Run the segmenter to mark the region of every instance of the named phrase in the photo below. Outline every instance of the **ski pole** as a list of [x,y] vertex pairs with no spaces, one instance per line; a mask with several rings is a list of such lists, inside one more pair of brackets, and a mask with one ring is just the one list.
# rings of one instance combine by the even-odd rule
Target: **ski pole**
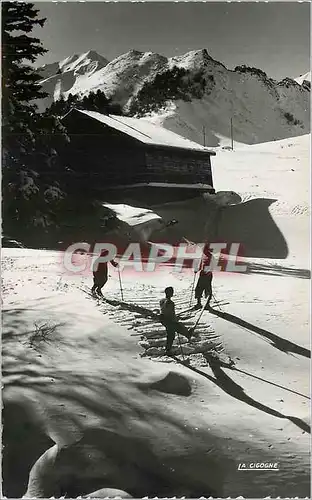
[[216,304],[220,311],[221,312],[223,312],[217,300],[215,295],[213,293],[211,294]]
[[179,344],[180,345],[181,353],[183,361],[184,363],[185,361],[185,359],[181,343],[180,338],[179,332],[177,332]]
[[208,298],[206,302],[205,302],[203,307],[202,307],[200,312],[193,326],[193,327],[190,328],[189,331],[192,335],[194,333],[195,329],[199,323],[200,320],[207,304]]
[[121,296],[122,301],[124,300],[123,296],[123,292],[122,285],[121,276],[119,266],[118,267],[118,271],[119,281]]
[[189,304],[189,308],[191,307],[193,294],[194,290],[196,275],[195,271],[194,270],[194,275],[191,291],[190,301]]

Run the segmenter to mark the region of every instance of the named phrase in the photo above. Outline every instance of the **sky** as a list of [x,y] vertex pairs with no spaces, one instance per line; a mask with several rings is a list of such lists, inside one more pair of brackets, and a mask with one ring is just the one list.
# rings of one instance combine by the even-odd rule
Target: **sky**
[[47,18],[44,27],[35,29],[33,34],[39,37],[49,52],[37,61],[38,65],[61,60],[71,55],[94,50],[109,60],[113,59],[131,49],[156,52],[168,57],[185,53],[190,50],[206,48],[211,56],[231,69],[238,65],[245,64],[262,69],[272,78],[296,77],[310,70],[310,2],[259,2],[255,3],[199,2],[147,2],[141,3],[119,2],[112,3],[96,2],[36,2],[35,6],[40,9],[40,15]]

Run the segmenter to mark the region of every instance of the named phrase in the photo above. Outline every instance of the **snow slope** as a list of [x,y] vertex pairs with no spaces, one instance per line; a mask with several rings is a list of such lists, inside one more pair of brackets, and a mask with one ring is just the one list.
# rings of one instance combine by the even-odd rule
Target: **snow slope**
[[[216,70],[213,63],[204,67],[206,72],[213,75],[215,85],[209,93],[205,93],[202,99],[195,99],[190,102],[179,101],[169,104],[166,110],[150,117],[152,121],[189,139],[202,144],[205,139],[206,146],[231,146],[231,118],[232,120],[232,130],[234,142],[250,144],[281,139],[306,133],[310,130],[309,116],[310,104],[310,95],[308,90],[303,90],[292,79],[272,84],[269,80],[254,74],[230,71],[223,67]],[[285,113],[289,113],[299,122],[295,125],[285,117]]]
[[165,110],[150,118],[168,129],[198,143],[203,144],[203,126],[205,130],[205,142],[207,146],[229,145],[231,136],[230,127],[230,120],[232,116],[234,138],[236,142],[249,144],[273,140],[308,133],[310,129],[310,91],[289,78],[277,83],[258,70],[245,72],[228,70],[225,66],[211,57],[205,49],[191,51],[183,55],[168,59],[161,55],[150,52],[143,53],[135,50],[131,50],[110,62],[93,52],[71,57],[43,68],[43,89],[51,96],[41,103],[43,107],[62,96],[66,97],[71,93],[83,96],[92,91],[100,90],[126,108],[146,81],[151,81],[161,72],[176,66],[193,71],[201,69],[209,84],[202,99],[194,99],[190,102],[180,101],[169,102]]
[[[134,497],[154,496],[219,497],[308,497],[310,489],[309,390],[309,265],[310,259],[309,228],[309,135],[283,141],[243,147],[234,152],[220,151],[213,163],[216,190],[237,192],[244,203],[226,207],[220,227],[245,225],[240,212],[235,222],[230,213],[245,206],[252,219],[246,230],[256,249],[266,236],[259,220],[259,209],[252,211],[251,199],[276,199],[268,211],[287,244],[288,252],[284,261],[268,258],[247,259],[250,265],[247,274],[215,273],[212,311],[205,311],[199,325],[200,342],[205,342],[236,362],[235,367],[227,368],[200,353],[190,355],[192,370],[160,355],[165,338],[163,328],[147,315],[157,308],[165,286],[173,285],[178,312],[188,308],[194,279],[191,274],[175,274],[167,268],[158,273],[121,272],[124,302],[118,302],[120,295],[118,272],[113,268],[105,292],[110,302],[102,303],[90,298],[79,287],[92,285],[91,276],[67,276],[60,263],[62,255],[57,252],[12,248],[2,250],[3,294],[3,317],[4,445],[4,493],[10,497],[30,496],[39,498],[86,495],[101,488],[121,489]],[[168,214],[179,220],[181,234],[192,235],[204,219],[199,211],[180,219],[194,205],[189,201],[183,205],[160,206],[153,212],[167,220]],[[253,462],[277,462],[279,471],[239,471],[238,464]],[[140,212],[127,210],[130,224]],[[196,317],[185,315],[185,324],[192,325]],[[142,223],[152,214],[142,211]],[[273,255],[275,242],[269,240],[270,246]],[[191,350],[182,340],[186,353]],[[180,349],[177,338],[174,347]]]
[[[252,211],[252,201],[258,199],[267,199],[269,215],[287,243],[287,261],[309,267],[310,257],[309,225],[311,192],[310,187],[310,159],[311,141],[310,134],[274,142],[238,148],[236,152],[225,151],[219,152],[215,158],[213,172],[216,186],[221,189],[230,188],[237,192],[241,197],[244,205],[250,209],[249,214],[257,225],[257,213]],[[262,227],[259,219],[257,229],[263,238],[272,238],[269,246],[274,247],[274,239],[275,231],[266,234],[267,227]],[[231,224],[231,219],[229,215],[228,221],[224,220],[224,224]],[[220,231],[222,234],[222,221]]]

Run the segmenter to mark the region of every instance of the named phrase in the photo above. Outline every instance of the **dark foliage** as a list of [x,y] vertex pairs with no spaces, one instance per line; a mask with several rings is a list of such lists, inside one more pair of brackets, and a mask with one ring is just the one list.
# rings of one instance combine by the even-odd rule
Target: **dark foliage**
[[84,109],[98,112],[102,114],[109,114],[122,115],[123,113],[121,106],[117,103],[114,103],[111,99],[107,98],[104,92],[99,90],[96,92],[91,92],[86,96],[82,98],[78,95],[69,94],[68,98],[65,100],[63,96],[52,104],[49,109],[49,113],[59,116],[65,116],[70,110],[74,108],[79,109]]
[[245,65],[240,65],[242,66],[236,66],[234,70],[234,71],[242,73],[250,73],[260,77],[263,79],[269,80],[269,79],[266,73],[263,71],[257,68],[253,67],[249,67]]
[[38,114],[35,101],[46,96],[39,84],[41,78],[30,63],[34,63],[37,57],[47,52],[41,45],[40,40],[29,35],[35,26],[44,26],[45,19],[38,18],[38,12],[32,3],[2,2],[2,38],[3,54],[2,77],[2,117],[2,164],[3,210],[4,230],[10,233],[36,226],[44,228],[54,223],[60,205],[64,196],[59,181],[58,172],[62,169],[57,150],[61,142],[67,139],[64,128],[58,118],[48,114]]
[[173,68],[157,74],[151,81],[146,81],[132,102],[129,111],[129,115],[142,115],[152,111],[156,111],[165,105],[167,101],[180,99],[185,101],[189,101],[193,98],[198,99],[202,98],[207,88],[208,82],[211,87],[214,83],[214,79],[211,74],[208,78],[209,82],[204,78],[204,74],[202,70],[192,71],[174,66]]
[[284,112],[284,116],[286,119],[288,123],[288,124],[293,125],[299,125],[301,123],[300,120],[296,119],[293,114],[288,112]]

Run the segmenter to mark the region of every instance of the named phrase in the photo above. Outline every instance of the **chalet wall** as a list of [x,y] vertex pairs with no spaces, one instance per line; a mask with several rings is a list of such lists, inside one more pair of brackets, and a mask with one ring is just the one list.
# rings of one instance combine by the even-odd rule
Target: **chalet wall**
[[166,182],[193,183],[203,183],[213,185],[212,180],[210,154],[204,155],[200,153],[187,152],[165,151],[161,149],[152,149],[146,151],[145,156],[146,161],[147,173],[150,181]]
[[137,142],[121,133],[103,125],[96,121],[82,115],[73,115],[70,120],[65,123],[70,137],[70,141],[66,152],[68,163],[81,178],[93,185],[97,185],[123,183],[138,182],[144,176],[145,168],[145,160],[144,151],[138,146]]

